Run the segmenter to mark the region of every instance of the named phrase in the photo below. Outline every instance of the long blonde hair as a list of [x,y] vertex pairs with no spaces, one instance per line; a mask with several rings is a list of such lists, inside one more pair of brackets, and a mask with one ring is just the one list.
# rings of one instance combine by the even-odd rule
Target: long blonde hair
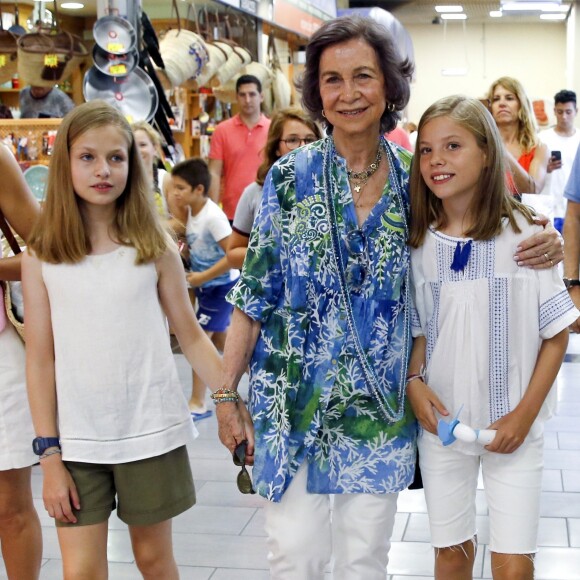
[[88,131],[106,126],[113,126],[126,136],[128,147],[129,170],[126,188],[116,202],[116,212],[112,226],[113,234],[120,244],[134,247],[137,252],[137,263],[142,264],[159,258],[167,249],[167,236],[157,216],[140,156],[134,142],[133,134],[127,121],[119,111],[104,101],[96,100],[77,106],[63,119],[56,137],[49,171],[46,196],[40,218],[33,230],[28,244],[40,260],[51,263],[77,263],[91,252],[91,244],[79,205],[80,201],[73,188],[70,160],[70,148],[76,139]]
[[412,163],[410,180],[411,222],[409,244],[413,247],[418,247],[422,244],[428,228],[431,224],[438,228],[444,228],[447,224],[446,216],[441,202],[428,187],[420,172],[420,143],[424,126],[435,118],[446,117],[471,133],[474,137],[479,148],[486,155],[486,166],[483,170],[479,182],[479,189],[473,200],[469,209],[469,215],[476,216],[471,227],[464,234],[477,240],[488,240],[499,234],[502,229],[502,218],[507,217],[510,225],[515,232],[519,232],[514,213],[518,209],[531,224],[534,217],[530,209],[517,201],[508,193],[503,155],[503,144],[496,125],[490,113],[480,101],[460,95],[454,95],[437,101],[426,110],[419,122],[417,144],[417,153]]
[[496,87],[501,86],[516,96],[520,106],[518,113],[518,142],[524,153],[527,153],[537,146],[539,142],[536,128],[535,119],[530,101],[521,83],[516,78],[505,76],[496,80],[490,87],[487,97],[491,107]]

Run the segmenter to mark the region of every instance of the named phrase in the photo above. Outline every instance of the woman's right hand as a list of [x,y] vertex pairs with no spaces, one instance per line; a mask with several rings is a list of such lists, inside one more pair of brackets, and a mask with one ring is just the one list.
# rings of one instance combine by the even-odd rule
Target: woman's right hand
[[80,501],[74,480],[62,461],[61,456],[57,454],[42,460],[43,478],[43,499],[45,508],[50,516],[64,523],[76,523],[77,521],[71,507],[80,510]]
[[449,413],[434,391],[426,384],[422,380],[416,379],[408,383],[406,393],[415,415],[422,427],[436,436],[438,420],[435,414],[435,411],[444,416],[450,415]]
[[216,405],[216,415],[218,422],[218,436],[223,445],[227,447],[232,454],[239,443],[245,440],[247,441],[246,456],[247,464],[252,465],[254,461],[254,428],[251,416],[247,408],[241,398],[237,403],[220,403]]

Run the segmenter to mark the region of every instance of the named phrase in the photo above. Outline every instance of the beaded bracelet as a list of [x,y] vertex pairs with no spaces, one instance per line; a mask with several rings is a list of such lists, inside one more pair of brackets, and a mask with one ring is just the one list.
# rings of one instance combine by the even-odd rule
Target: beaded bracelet
[[232,402],[237,403],[239,400],[239,395],[237,391],[225,387],[221,387],[215,391],[210,395],[211,398],[214,402],[216,404],[228,402]]
[[406,383],[407,385],[414,380],[419,379],[424,382],[425,382],[425,369],[424,365],[422,365],[419,371],[419,373],[409,374],[406,378]]
[[39,457],[39,461],[40,460],[44,459],[52,455],[59,454],[63,453],[62,452],[60,448],[57,448],[47,451]]

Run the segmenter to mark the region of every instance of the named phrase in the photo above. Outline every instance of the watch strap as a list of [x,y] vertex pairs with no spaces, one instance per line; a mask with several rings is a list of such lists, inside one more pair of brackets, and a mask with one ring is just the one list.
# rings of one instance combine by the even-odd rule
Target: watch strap
[[52,447],[56,447],[60,448],[60,441],[58,437],[36,437],[32,443],[32,448],[34,453],[39,456],[44,454],[46,450]]
[[576,286],[580,286],[580,279],[572,279],[564,278],[563,280],[565,285],[567,289],[569,289]]

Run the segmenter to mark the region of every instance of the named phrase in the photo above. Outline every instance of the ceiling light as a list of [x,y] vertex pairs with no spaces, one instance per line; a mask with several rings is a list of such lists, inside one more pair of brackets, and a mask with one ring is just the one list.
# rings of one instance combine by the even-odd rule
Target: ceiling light
[[441,16],[442,20],[463,20],[467,19],[467,18],[466,14],[446,13],[441,14]]
[[84,4],[76,2],[67,2],[61,4],[61,8],[65,9],[69,9],[73,10],[80,9],[84,8]]
[[489,16],[492,18],[499,18],[503,16],[503,12],[500,10],[489,11]]
[[504,3],[501,5],[503,11],[551,11],[559,9],[560,3],[558,2],[539,2],[527,1],[525,2],[512,1]]
[[439,13],[450,13],[463,12],[463,7],[460,5],[437,5],[439,6],[435,6],[435,10]]
[[544,20],[561,21],[566,19],[567,18],[567,14],[563,13],[545,13],[547,14],[542,14],[540,15],[540,19]]

